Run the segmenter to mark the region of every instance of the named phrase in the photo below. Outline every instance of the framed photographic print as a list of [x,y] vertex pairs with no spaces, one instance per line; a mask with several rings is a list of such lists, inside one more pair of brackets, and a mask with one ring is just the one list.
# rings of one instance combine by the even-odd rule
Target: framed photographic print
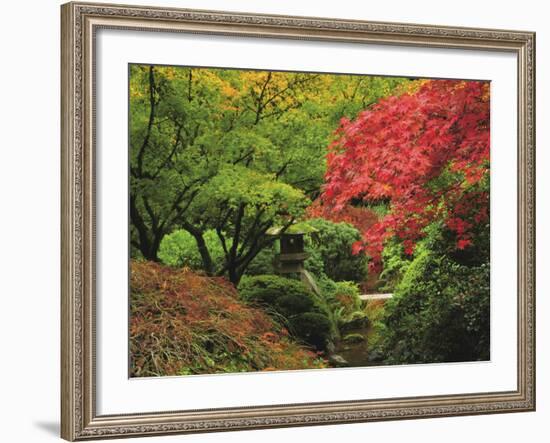
[[81,3],[62,5],[62,437],[71,440],[526,411],[535,409],[535,178],[535,35],[527,32]]

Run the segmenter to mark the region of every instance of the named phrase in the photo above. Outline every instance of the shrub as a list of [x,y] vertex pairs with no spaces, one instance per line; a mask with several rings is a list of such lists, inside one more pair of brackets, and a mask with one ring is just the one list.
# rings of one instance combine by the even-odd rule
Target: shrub
[[[259,276],[243,276],[238,288],[242,299],[264,307],[276,317],[281,315],[286,321],[290,332],[301,340],[319,349],[325,349],[326,341],[330,336],[330,322],[325,308],[322,304],[320,299],[313,294],[301,281],[274,275],[261,275]],[[329,324],[329,333],[323,334],[323,327]],[[304,317],[303,314],[313,314],[317,315]],[[322,316],[326,321],[318,320]]]
[[208,277],[197,274],[188,269],[174,269],[154,263],[132,261],[130,281],[130,356],[132,376],[159,376],[286,369],[304,369],[325,367],[326,363],[314,353],[300,345],[290,338],[285,327],[262,310],[243,303],[233,285],[221,277]]
[[402,280],[397,286],[393,298],[386,302],[382,322],[384,326],[379,329],[380,339],[375,353],[382,357],[388,363],[414,363],[476,361],[489,359],[489,295],[490,291],[489,266],[486,262],[478,266],[467,266],[456,262],[446,255],[442,255],[425,248],[421,248],[407,269]]
[[352,245],[361,238],[359,231],[349,224],[345,223],[336,223],[320,218],[308,220],[307,224],[317,230],[314,236],[314,240],[307,240],[307,250],[311,255],[306,264],[306,268],[316,275],[320,275],[319,263],[322,263],[322,272],[335,281],[350,281],[361,282],[366,278],[367,268],[367,258],[364,254],[352,255]]
[[[161,242],[158,254],[159,258],[164,264],[175,267],[188,267],[194,270],[198,270],[203,269],[203,262],[197,246],[195,238],[188,232],[184,230],[176,230],[170,234],[166,235]],[[207,230],[204,234],[204,239],[212,260],[216,269],[222,267],[225,261],[225,257],[223,248],[215,230]]]
[[362,304],[361,300],[359,296],[360,295],[358,286],[353,282],[345,281],[340,282],[335,282],[335,287],[332,295],[335,301],[339,306],[344,306],[344,314],[350,314],[361,309]]
[[292,293],[287,293],[279,296],[275,302],[275,307],[276,311],[286,318],[291,318],[295,315],[302,313],[313,311],[315,308],[314,303],[309,293],[307,294],[296,292]]
[[[305,286],[302,282],[284,277],[273,275],[260,275],[258,276],[244,276],[241,280],[238,287],[241,297],[245,300],[267,305],[274,306],[278,303],[279,298],[285,296],[285,298],[306,299],[312,303],[310,291]],[[295,313],[306,312],[302,310]]]
[[306,342],[312,345],[318,349],[324,349],[330,338],[331,328],[329,319],[324,315],[318,312],[305,312],[296,316],[293,325],[294,333]]
[[304,263],[304,268],[312,274],[317,280],[321,279],[325,277],[328,278],[325,272],[325,265],[321,253],[315,246],[315,245],[310,238],[306,237],[305,244],[305,250],[308,254],[308,256]]

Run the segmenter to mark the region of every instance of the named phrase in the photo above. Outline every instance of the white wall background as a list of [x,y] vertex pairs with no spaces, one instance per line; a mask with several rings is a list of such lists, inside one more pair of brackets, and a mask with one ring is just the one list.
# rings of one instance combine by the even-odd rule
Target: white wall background
[[[59,0],[28,0],[3,4],[0,46],[0,394],[0,440],[7,442],[31,442],[56,441],[59,430],[59,66]],[[538,199],[538,281],[537,330],[538,412],[532,413],[391,422],[152,438],[138,441],[224,442],[327,441],[363,441],[392,442],[401,439],[412,443],[449,442],[518,441],[546,442],[550,407],[549,357],[550,323],[543,317],[549,310],[550,273],[544,271],[550,261],[550,233],[546,228],[550,223],[550,205],[546,193],[550,188],[550,174],[545,174],[544,165],[550,164],[550,131],[544,123],[550,119],[550,87],[547,80],[550,76],[549,56],[550,36],[544,2],[527,0],[521,2],[465,0],[454,2],[397,0],[362,2],[351,0],[264,0],[260,2],[241,0],[126,0],[132,3],[195,8],[392,21],[531,30],[537,32],[538,175],[537,179]]]

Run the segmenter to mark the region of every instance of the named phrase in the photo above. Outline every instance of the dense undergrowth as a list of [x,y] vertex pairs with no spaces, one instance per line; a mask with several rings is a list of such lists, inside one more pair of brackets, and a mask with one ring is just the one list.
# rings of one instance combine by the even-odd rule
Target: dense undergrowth
[[442,362],[481,361],[490,359],[490,296],[489,225],[478,225],[474,245],[463,251],[454,251],[449,231],[437,225],[432,225],[427,232],[427,237],[419,243],[411,259],[402,254],[402,249],[391,244],[386,248],[385,255],[386,264],[383,276],[389,289],[394,293],[394,297],[385,304],[383,314],[377,318],[370,317],[375,325],[375,332],[372,337],[371,358],[389,364],[427,363]]
[[326,367],[326,363],[314,352],[294,341],[283,326],[263,311],[239,300],[237,291],[226,279],[203,276],[188,269],[174,269],[150,262],[131,261],[131,308],[130,331],[131,376],[159,376],[251,371],[256,370],[284,370]]

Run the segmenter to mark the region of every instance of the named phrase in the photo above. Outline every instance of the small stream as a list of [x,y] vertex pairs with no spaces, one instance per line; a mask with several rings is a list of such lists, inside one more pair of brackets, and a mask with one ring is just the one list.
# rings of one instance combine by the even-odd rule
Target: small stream
[[[371,320],[365,325],[359,326],[341,331],[341,340],[335,344],[335,348],[330,360],[332,365],[338,367],[356,367],[377,366],[385,364],[382,360],[378,359],[374,361],[369,359],[369,342],[374,332]],[[393,297],[393,293],[383,293],[377,292],[373,293],[363,294],[359,296],[364,303],[375,303],[370,309],[380,309],[385,302]]]
[[334,353],[344,358],[347,362],[349,367],[354,367],[377,366],[381,363],[369,361],[368,356],[368,341],[369,337],[372,333],[372,327],[368,326],[362,328],[350,329],[341,335],[343,338],[351,334],[358,334],[365,338],[361,341],[346,341],[342,340],[336,344]]

